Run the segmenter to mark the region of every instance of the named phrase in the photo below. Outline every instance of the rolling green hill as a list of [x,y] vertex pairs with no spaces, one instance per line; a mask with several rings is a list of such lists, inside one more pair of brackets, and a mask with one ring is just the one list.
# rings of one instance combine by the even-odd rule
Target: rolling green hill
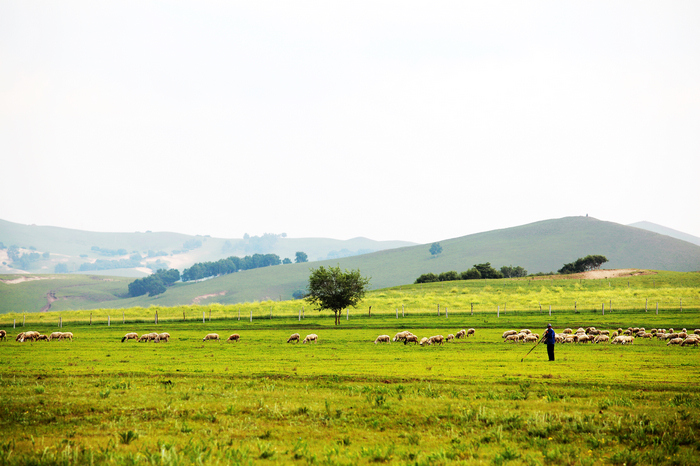
[[[86,272],[95,275],[142,277],[159,268],[176,268],[181,271],[197,262],[215,261],[232,256],[242,257],[254,254],[277,254],[281,259],[288,258],[293,261],[297,251],[305,252],[310,260],[320,260],[328,258],[354,255],[415,244],[403,241],[376,241],[365,238],[342,240],[323,238],[288,238],[284,235],[269,234],[239,239],[230,239],[165,232],[101,233],[46,226],[26,225],[0,220],[0,241],[6,248],[17,246],[22,254],[38,253],[41,257],[31,262],[28,268],[21,269],[7,257],[7,250],[0,250],[0,273],[55,273],[59,264],[64,268],[63,272],[80,273],[80,266],[100,260],[126,260],[136,253],[141,256],[136,266]],[[123,251],[120,255],[106,255],[99,250]],[[48,257],[43,257],[43,253],[48,253]]]
[[[567,217],[440,241],[443,251],[439,256],[431,256],[428,245],[397,248],[358,256],[309,263],[284,265],[244,271],[195,283],[178,283],[160,296],[131,298],[125,297],[128,280],[115,278],[106,282],[104,277],[83,277],[79,283],[69,275],[55,275],[52,280],[40,280],[12,285],[0,283],[0,312],[16,311],[23,302],[27,311],[39,311],[46,303],[46,294],[53,289],[57,300],[51,304],[55,310],[128,307],[137,306],[170,306],[194,303],[216,303],[231,304],[249,301],[290,299],[294,291],[306,287],[310,268],[322,265],[361,270],[362,275],[371,277],[371,288],[376,289],[411,283],[420,275],[428,272],[463,271],[478,263],[489,262],[496,268],[506,265],[520,265],[531,273],[556,271],[565,263],[589,254],[603,254],[610,260],[604,268],[636,268],[677,271],[700,271],[700,247],[677,239],[640,229],[586,217]],[[12,303],[13,309],[4,303]]]

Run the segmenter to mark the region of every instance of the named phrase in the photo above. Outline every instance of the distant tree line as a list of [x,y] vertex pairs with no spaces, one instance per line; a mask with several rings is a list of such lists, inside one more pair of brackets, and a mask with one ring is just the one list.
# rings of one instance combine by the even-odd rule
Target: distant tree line
[[182,281],[184,282],[233,273],[240,271],[270,266],[281,265],[280,257],[275,254],[256,254],[242,258],[233,256],[213,262],[196,263],[182,272]]
[[109,260],[99,259],[92,263],[87,262],[80,265],[79,270],[82,271],[111,270],[111,269],[128,268],[140,267],[142,258],[141,254],[135,253],[127,259]]
[[91,250],[101,255],[108,256],[122,256],[128,254],[127,250],[123,248],[117,249],[102,248],[98,246],[91,246]]
[[590,255],[578,259],[574,262],[566,264],[560,269],[558,271],[559,274],[569,274],[586,272],[587,271],[599,269],[603,263],[609,262],[605,256],[599,255]]
[[523,267],[503,266],[500,271],[493,268],[489,262],[481,264],[476,264],[469,270],[459,273],[455,271],[444,272],[439,274],[431,273],[424,274],[417,278],[415,284],[445,281],[467,280],[482,279],[497,279],[504,278],[523,277],[527,276],[527,272]]
[[176,269],[172,269],[168,270],[164,269],[160,269],[153,274],[143,278],[135,280],[128,285],[129,295],[133,297],[140,296],[146,294],[150,296],[154,296],[165,292],[167,287],[169,287],[180,279],[180,272]]

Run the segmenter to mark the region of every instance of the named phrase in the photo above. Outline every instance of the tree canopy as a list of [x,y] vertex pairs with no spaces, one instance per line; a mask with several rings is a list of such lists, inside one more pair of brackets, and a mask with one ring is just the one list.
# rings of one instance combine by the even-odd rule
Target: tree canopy
[[438,242],[432,244],[429,250],[432,256],[433,255],[434,256],[440,254],[442,251],[443,250],[441,246]]
[[559,274],[566,274],[579,273],[599,269],[603,263],[608,262],[608,260],[605,256],[599,255],[590,255],[578,259],[574,262],[566,264],[560,269],[558,271]]
[[301,251],[297,251],[299,252],[296,252],[295,263],[303,263],[308,262],[308,258],[307,254]]
[[369,285],[370,279],[366,277],[362,277],[359,270],[341,271],[339,267],[320,267],[312,270],[309,278],[308,293],[305,299],[311,304],[317,306],[319,311],[324,310],[332,310],[335,316],[335,325],[339,325],[342,310],[350,306],[355,307],[364,297]]

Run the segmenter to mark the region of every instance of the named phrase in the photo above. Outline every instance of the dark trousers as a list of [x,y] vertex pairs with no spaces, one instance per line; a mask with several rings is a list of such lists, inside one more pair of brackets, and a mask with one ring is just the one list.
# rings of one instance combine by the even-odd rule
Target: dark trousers
[[554,344],[547,344],[547,352],[549,357],[549,361],[553,361],[555,360],[554,353]]

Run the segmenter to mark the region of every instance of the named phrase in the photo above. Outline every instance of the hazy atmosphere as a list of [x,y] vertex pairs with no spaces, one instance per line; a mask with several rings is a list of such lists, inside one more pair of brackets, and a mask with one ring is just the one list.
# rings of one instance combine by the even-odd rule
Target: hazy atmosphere
[[4,1],[0,3],[0,152],[2,167],[0,220],[98,231],[169,231],[229,238],[284,232],[293,237],[398,239],[423,243],[552,218],[583,215],[625,224],[646,220],[700,237],[700,2],[683,2],[402,2],[71,2]]

